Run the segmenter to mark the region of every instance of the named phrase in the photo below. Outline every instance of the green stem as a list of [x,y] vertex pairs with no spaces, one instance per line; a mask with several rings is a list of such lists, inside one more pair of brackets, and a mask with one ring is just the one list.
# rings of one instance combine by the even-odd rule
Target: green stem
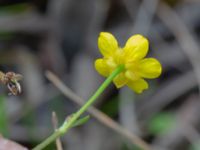
[[61,127],[45,140],[34,148],[31,150],[41,150],[51,143],[51,142],[55,140],[59,137],[67,132],[79,117],[87,110],[89,106],[91,106],[94,102],[101,94],[112,81],[116,76],[124,70],[124,65],[121,65],[117,67],[113,72],[102,84],[92,96],[75,114],[73,114],[71,118],[66,120]]

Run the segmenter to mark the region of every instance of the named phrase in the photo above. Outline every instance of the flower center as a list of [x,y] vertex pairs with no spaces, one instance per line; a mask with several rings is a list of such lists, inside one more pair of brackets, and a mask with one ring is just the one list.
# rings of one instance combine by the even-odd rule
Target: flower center
[[118,48],[116,52],[114,54],[113,59],[114,57],[114,62],[115,62],[117,66],[122,64],[125,65],[125,54],[123,50],[124,49]]

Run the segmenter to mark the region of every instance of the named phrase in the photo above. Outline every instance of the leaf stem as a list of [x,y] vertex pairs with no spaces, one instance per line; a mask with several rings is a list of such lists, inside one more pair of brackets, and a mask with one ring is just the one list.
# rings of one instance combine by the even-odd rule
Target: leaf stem
[[66,133],[73,125],[80,116],[87,110],[89,106],[91,106],[94,102],[102,93],[108,86],[116,76],[124,70],[124,65],[119,65],[108,77],[97,90],[85,104],[75,113],[74,113],[70,119],[66,119],[61,127],[45,140],[34,148],[31,150],[41,150],[51,143],[51,142],[55,140],[59,137]]

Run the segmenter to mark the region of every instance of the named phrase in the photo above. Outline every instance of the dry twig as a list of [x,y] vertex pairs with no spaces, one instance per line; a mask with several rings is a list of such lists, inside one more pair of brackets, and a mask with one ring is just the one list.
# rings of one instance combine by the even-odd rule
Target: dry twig
[[175,11],[172,10],[168,5],[164,3],[160,3],[159,8],[157,12],[157,14],[161,21],[169,28],[176,38],[182,49],[187,56],[193,67],[196,77],[198,85],[199,90],[200,88],[200,70],[199,63],[200,65],[200,60],[199,55],[200,57],[199,46],[197,43],[198,43],[192,33],[192,31],[190,31],[182,20]]
[[[54,127],[55,132],[56,131],[58,127],[58,121],[56,113],[53,111],[52,114],[52,123]],[[63,150],[62,145],[60,138],[57,138],[56,140],[56,144],[57,150]]]

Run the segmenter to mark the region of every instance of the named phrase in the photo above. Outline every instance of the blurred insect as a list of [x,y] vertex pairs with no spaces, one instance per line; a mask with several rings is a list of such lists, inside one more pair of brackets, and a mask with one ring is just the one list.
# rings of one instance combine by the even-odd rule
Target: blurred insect
[[17,74],[13,72],[11,72],[3,73],[1,70],[0,73],[0,82],[5,85],[6,85],[10,92],[9,95],[17,95],[21,93],[22,92],[20,83],[18,81],[22,79],[23,78],[21,74]]

